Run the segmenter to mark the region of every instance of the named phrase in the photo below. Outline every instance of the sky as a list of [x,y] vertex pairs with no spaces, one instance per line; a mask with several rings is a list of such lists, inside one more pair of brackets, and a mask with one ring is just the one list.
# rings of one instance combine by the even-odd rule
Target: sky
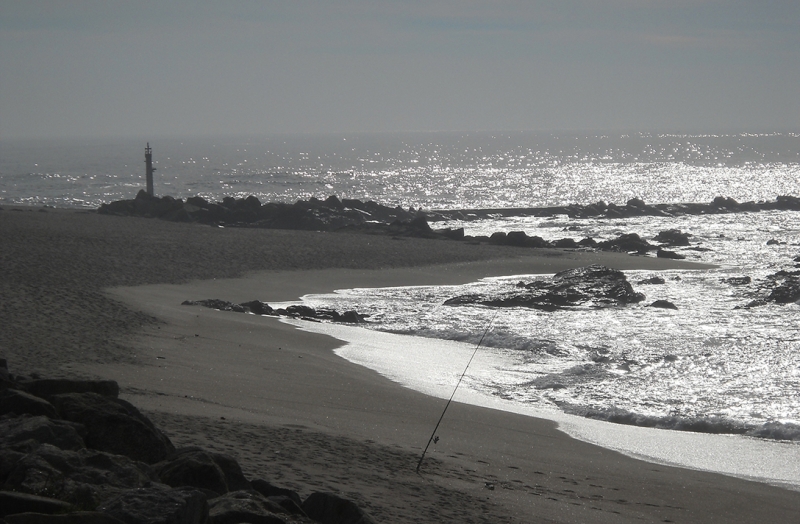
[[800,0],[333,0],[227,1],[183,0],[0,0],[0,139],[27,137],[114,137],[416,131],[605,130],[658,131],[780,131],[800,129]]

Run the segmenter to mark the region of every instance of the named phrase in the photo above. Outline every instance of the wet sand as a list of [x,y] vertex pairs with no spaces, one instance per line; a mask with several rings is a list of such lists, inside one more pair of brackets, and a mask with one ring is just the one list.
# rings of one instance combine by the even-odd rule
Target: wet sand
[[380,522],[792,522],[800,510],[800,493],[724,476],[646,463],[565,436],[552,422],[458,403],[451,407],[419,475],[415,471],[418,459],[445,402],[407,389],[333,354],[337,340],[295,329],[274,319],[179,305],[185,299],[219,298],[239,302],[256,298],[268,301],[292,300],[303,294],[357,286],[458,283],[489,275],[546,272],[597,262],[621,268],[686,267],[685,263],[629,256],[476,246],[453,242],[305,232],[215,228],[61,210],[0,210],[0,268],[3,272],[1,318],[0,350],[14,372],[110,378],[120,381],[125,397],[145,410],[178,445],[199,444],[235,455],[248,473],[298,490],[302,497],[314,490],[336,491],[356,501]]

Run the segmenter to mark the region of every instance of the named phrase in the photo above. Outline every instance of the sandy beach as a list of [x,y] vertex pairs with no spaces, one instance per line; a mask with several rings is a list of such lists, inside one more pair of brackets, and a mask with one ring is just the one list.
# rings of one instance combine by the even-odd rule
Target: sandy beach
[[351,498],[380,522],[794,522],[800,510],[800,493],[726,476],[647,463],[567,437],[552,422],[458,403],[452,406],[419,474],[415,466],[445,403],[402,387],[333,353],[340,341],[299,330],[275,319],[180,305],[182,301],[203,299],[285,301],[307,294],[351,287],[465,283],[482,277],[524,273],[548,273],[598,262],[618,269],[701,268],[686,262],[615,254],[523,249],[423,239],[259,229],[227,229],[136,218],[101,216],[85,211],[6,207],[0,214],[0,356],[8,359],[12,373],[117,379],[126,398],[146,412],[179,445],[197,444],[236,456],[246,472],[299,491],[326,490]]

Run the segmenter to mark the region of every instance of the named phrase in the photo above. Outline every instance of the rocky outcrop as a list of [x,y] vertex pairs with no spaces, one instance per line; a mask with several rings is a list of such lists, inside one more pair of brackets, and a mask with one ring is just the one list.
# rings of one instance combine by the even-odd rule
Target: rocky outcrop
[[325,493],[319,492],[309,496],[303,504],[302,508],[309,517],[323,524],[373,524],[375,521],[365,513],[356,505],[351,501],[342,498],[332,493]]
[[601,201],[593,204],[584,205],[574,204],[563,206],[539,207],[505,209],[501,208],[485,209],[465,209],[454,211],[438,211],[430,214],[431,219],[447,219],[476,220],[483,219],[490,215],[510,217],[517,216],[550,217],[561,215],[566,215],[573,219],[590,218],[604,218],[621,219],[642,216],[676,217],[674,216],[756,212],[772,210],[785,210],[800,211],[800,198],[792,196],[778,196],[775,201],[746,202],[740,203],[729,197],[716,196],[710,203],[687,203],[647,204],[641,199],[636,198],[628,200],[625,205],[617,205]]
[[209,520],[209,506],[205,495],[200,491],[190,488],[179,488],[175,489],[160,485],[152,485],[147,487],[125,491],[103,503],[98,510],[114,517],[127,524],[207,524]]
[[744,306],[739,306],[736,308],[749,308],[767,305],[768,304],[785,304],[800,303],[800,270],[782,270],[767,276],[767,277],[758,282],[755,294],[756,298]]
[[197,305],[223,311],[229,311],[241,313],[250,313],[262,315],[284,316],[294,318],[300,318],[305,320],[326,321],[355,324],[363,322],[368,317],[352,310],[340,313],[334,310],[326,308],[314,308],[303,305],[293,305],[285,308],[273,309],[266,303],[255,300],[239,304],[217,299],[206,299],[195,301],[186,300],[181,305]]
[[[249,482],[235,458],[194,447],[175,450],[167,438],[132,405],[116,397],[117,383],[86,381],[52,380],[18,381],[8,373],[6,362],[0,358],[0,396],[8,409],[0,418],[0,483],[5,491],[0,491],[0,519],[10,524],[196,524],[248,522],[252,523],[373,522],[368,516],[350,501],[325,494],[324,500],[334,497],[337,501],[322,503],[319,494],[312,494],[304,503],[297,493],[260,479]],[[50,402],[22,390],[35,383],[32,389],[46,393]],[[309,518],[303,508],[308,503],[315,513],[314,521]]]
[[160,431],[130,403],[120,399],[113,399],[94,393],[69,393],[50,397],[62,419],[83,424],[88,432],[84,439],[90,448],[126,456],[150,464],[155,463],[165,458],[174,451],[174,447],[167,437]]
[[392,208],[371,201],[365,202],[354,199],[339,200],[335,195],[323,201],[313,197],[308,200],[299,200],[293,204],[283,203],[272,203],[262,204],[255,195],[237,199],[226,196],[222,202],[212,203],[199,196],[191,197],[185,201],[168,196],[160,197],[150,196],[142,189],[133,200],[122,200],[101,205],[97,213],[124,216],[137,216],[185,222],[197,222],[212,225],[331,231],[351,227],[358,227],[368,223],[394,224],[402,228],[404,223],[410,231],[416,230],[424,234],[432,232],[425,219],[414,212],[397,207]]
[[235,524],[243,522],[262,524],[284,524],[289,519],[293,522],[314,522],[308,518],[300,507],[293,505],[294,513],[281,505],[275,500],[265,497],[259,493],[252,491],[237,491],[229,493],[209,501],[209,515],[213,524]]
[[251,489],[250,483],[244,476],[240,467],[232,457],[222,454],[209,452],[197,447],[178,449],[165,460],[155,465],[154,469],[161,482],[173,487],[193,487],[211,491],[222,494],[232,491]]
[[594,265],[586,267],[566,270],[555,274],[550,280],[536,280],[528,283],[519,282],[514,290],[494,296],[478,295],[464,295],[445,300],[444,305],[480,304],[495,307],[527,307],[549,311],[579,306],[596,307],[611,307],[640,302],[645,298],[644,294],[635,292],[622,271],[599,265]]

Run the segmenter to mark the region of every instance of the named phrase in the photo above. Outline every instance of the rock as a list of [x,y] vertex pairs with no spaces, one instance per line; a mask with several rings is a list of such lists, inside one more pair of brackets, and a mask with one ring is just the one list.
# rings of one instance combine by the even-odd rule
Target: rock
[[63,450],[49,444],[42,444],[37,449],[26,455],[15,464],[6,481],[5,487],[18,491],[56,498],[84,508],[94,508],[102,501],[116,495],[122,490],[147,486],[156,478],[148,466],[125,457],[87,449],[75,451]]
[[18,415],[27,414],[36,416],[41,415],[52,418],[57,418],[57,414],[55,409],[50,403],[43,399],[20,390],[10,389],[0,391],[0,415],[12,413]]
[[235,524],[243,522],[254,524],[286,524],[281,515],[288,515],[287,511],[278,503],[269,499],[254,491],[235,491],[209,501],[209,513],[212,524]]
[[656,255],[658,258],[675,259],[679,260],[687,258],[683,255],[679,254],[672,251],[664,250],[659,248]]
[[580,247],[578,243],[573,239],[571,238],[563,238],[558,240],[554,243],[554,247],[558,248],[571,249],[575,248]]
[[647,307],[668,309],[672,309],[677,310],[677,306],[673,303],[669,301],[665,300],[656,300]]
[[690,244],[689,240],[690,234],[684,233],[678,229],[670,229],[659,232],[654,238],[654,240],[668,246],[689,246]]
[[303,305],[290,305],[285,310],[286,314],[290,316],[295,316],[311,318],[315,318],[317,314],[315,309],[311,307]]
[[178,449],[165,460],[154,466],[155,471],[162,483],[174,487],[189,486],[209,490],[221,495],[228,492],[251,488],[240,467],[234,459],[226,455],[217,453],[211,453],[196,447]]
[[597,244],[598,249],[609,251],[645,253],[655,248],[646,241],[640,238],[638,234],[634,233],[630,233],[621,235],[615,239],[604,241]]
[[50,514],[69,511],[72,507],[69,503],[56,499],[29,494],[7,491],[0,491],[0,517],[4,518],[13,514],[29,512]]
[[38,397],[45,398],[55,395],[69,393],[94,393],[111,398],[117,398],[119,393],[119,387],[116,381],[108,380],[81,380],[59,379],[39,379],[25,381],[20,384],[27,392]]
[[86,447],[81,434],[87,432],[82,425],[71,422],[51,419],[45,416],[23,416],[0,420],[0,447],[26,453],[33,451],[41,444],[49,444],[64,450],[78,450]]
[[796,276],[789,276],[791,277],[784,278],[782,282],[775,287],[767,298],[767,300],[780,304],[786,304],[800,301],[800,279]]
[[302,506],[302,501],[297,492],[284,488],[277,487],[262,479],[256,479],[251,482],[252,488],[257,491],[265,497],[286,496],[295,502],[298,506]]
[[539,280],[528,283],[519,283],[516,290],[492,296],[478,295],[464,295],[445,300],[444,305],[480,304],[495,307],[528,307],[550,311],[567,307],[583,306],[594,307],[608,307],[640,302],[646,297],[642,294],[635,292],[623,272],[598,265],[566,270],[555,274],[551,281]]
[[657,285],[664,284],[666,280],[662,277],[658,276],[653,276],[653,277],[646,279],[641,280],[637,282],[637,284],[642,285]]
[[169,439],[132,405],[124,400],[105,397],[95,393],[72,393],[52,396],[51,401],[63,419],[83,424],[87,429],[85,440],[87,446],[94,449],[122,455],[150,464],[163,460],[176,450]]
[[274,312],[273,308],[266,303],[256,300],[239,304],[244,308],[255,314],[260,315],[272,315]]
[[767,241],[766,245],[780,245],[781,243],[779,240],[775,239],[771,239]]
[[726,279],[722,279],[721,282],[729,284],[738,286],[751,284],[752,280],[750,276],[741,276],[737,277],[731,277]]
[[207,524],[209,520],[209,508],[205,496],[200,492],[191,488],[171,488],[161,485],[155,485],[144,488],[127,490],[101,505],[98,510],[108,514],[127,524]]
[[7,516],[5,520],[7,524],[123,524],[121,521],[105,513],[92,511],[79,511],[70,513],[56,514],[30,513],[21,513]]
[[315,492],[308,497],[304,502],[302,508],[309,517],[323,524],[370,524],[376,522],[354,503],[335,494],[331,493]]
[[494,244],[505,244],[507,235],[505,232],[493,232],[489,238],[489,241]]

